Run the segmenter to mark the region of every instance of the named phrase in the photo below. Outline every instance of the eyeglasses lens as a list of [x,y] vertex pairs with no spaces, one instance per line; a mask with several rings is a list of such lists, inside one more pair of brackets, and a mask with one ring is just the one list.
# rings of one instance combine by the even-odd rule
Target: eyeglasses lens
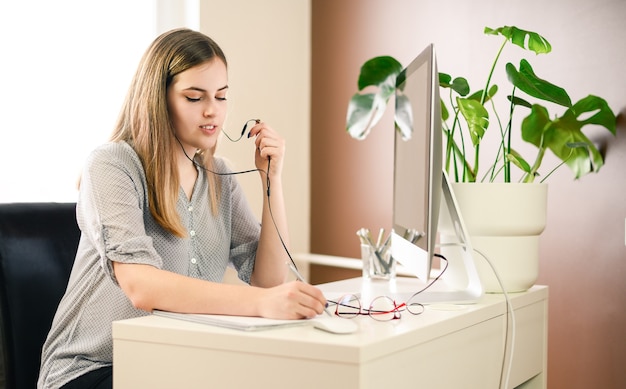
[[369,315],[374,319],[380,321],[386,321],[400,318],[400,314],[394,301],[390,297],[386,296],[381,296],[372,300],[369,310]]
[[337,315],[346,318],[350,318],[355,317],[359,315],[361,311],[361,307],[359,299],[353,295],[346,295],[337,300],[336,313]]

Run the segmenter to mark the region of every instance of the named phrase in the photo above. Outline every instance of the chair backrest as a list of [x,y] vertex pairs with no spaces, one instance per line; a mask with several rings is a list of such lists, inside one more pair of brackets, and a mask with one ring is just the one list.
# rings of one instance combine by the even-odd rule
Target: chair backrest
[[40,366],[41,350],[60,299],[65,291],[75,256],[80,235],[76,220],[76,203],[0,203],[0,321],[2,356],[5,373],[6,388],[35,388]]

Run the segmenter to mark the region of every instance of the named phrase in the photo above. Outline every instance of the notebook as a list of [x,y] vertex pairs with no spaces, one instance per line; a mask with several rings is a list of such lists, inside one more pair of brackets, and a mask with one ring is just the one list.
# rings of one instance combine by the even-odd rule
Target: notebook
[[246,331],[255,331],[305,325],[310,325],[309,320],[289,320],[271,319],[259,317],[234,316],[224,315],[200,314],[189,314],[169,312],[168,311],[154,310],[153,314],[159,316],[198,323]]

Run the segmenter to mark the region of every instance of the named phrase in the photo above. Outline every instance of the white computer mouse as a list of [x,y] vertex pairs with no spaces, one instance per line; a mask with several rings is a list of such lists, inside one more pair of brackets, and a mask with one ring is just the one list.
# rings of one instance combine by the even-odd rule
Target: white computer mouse
[[315,318],[311,319],[314,328],[335,334],[350,334],[356,332],[358,329],[358,325],[354,320],[337,317],[324,315],[320,315]]

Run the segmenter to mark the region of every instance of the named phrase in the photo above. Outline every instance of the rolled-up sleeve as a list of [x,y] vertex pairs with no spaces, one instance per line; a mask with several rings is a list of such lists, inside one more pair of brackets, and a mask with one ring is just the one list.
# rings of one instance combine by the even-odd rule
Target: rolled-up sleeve
[[145,180],[139,159],[132,153],[122,147],[103,147],[92,153],[87,162],[81,178],[81,192],[78,204],[79,219],[89,224],[81,226],[83,234],[90,240],[100,257],[100,265],[115,282],[111,261],[130,263],[148,264],[162,269],[163,261],[155,249],[151,237],[146,234],[144,216],[147,203],[145,192]]

